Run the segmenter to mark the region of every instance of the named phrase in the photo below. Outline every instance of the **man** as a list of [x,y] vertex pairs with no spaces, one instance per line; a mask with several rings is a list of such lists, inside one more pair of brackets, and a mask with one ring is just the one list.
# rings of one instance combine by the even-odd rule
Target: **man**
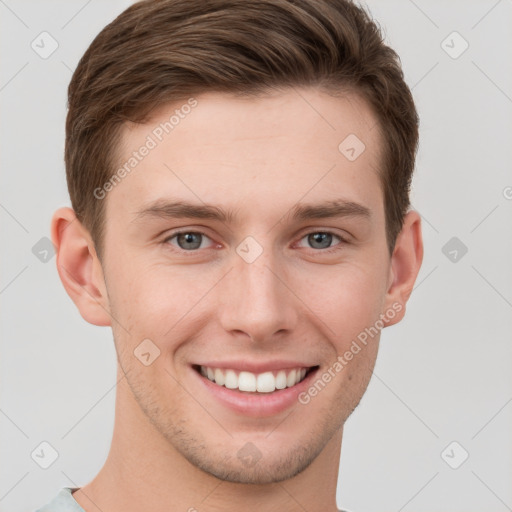
[[70,83],[65,155],[68,185],[73,208],[59,208],[51,222],[60,279],[86,322],[112,328],[118,361],[115,425],[110,453],[98,476],[81,488],[65,488],[43,511],[129,512],[136,511],[336,511],[337,480],[344,423],[358,404],[371,378],[382,328],[401,321],[423,258],[420,216],[409,208],[409,192],[418,140],[418,117],[395,53],[383,43],[379,31],[366,13],[349,1],[149,0],[133,4],[97,36],[79,63]]

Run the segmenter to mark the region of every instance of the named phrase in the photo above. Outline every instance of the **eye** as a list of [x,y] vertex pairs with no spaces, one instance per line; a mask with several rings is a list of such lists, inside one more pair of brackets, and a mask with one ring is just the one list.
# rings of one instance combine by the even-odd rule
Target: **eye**
[[[165,244],[169,244],[183,251],[191,252],[195,252],[199,249],[204,249],[209,247],[207,241],[214,242],[205,234],[198,231],[181,231],[168,236],[164,241]],[[306,240],[310,248],[322,251],[329,252],[337,250],[339,245],[347,242],[343,237],[327,231],[317,231],[304,235],[298,245],[303,246],[300,242]],[[336,245],[332,245],[336,238],[339,241]]]
[[319,231],[317,232],[312,232],[304,236],[301,240],[307,239],[307,243],[311,245],[309,246],[314,249],[325,250],[332,249],[336,250],[336,246],[332,247],[331,245],[334,239],[338,239],[342,244],[347,241],[340,236],[330,232]]
[[[193,251],[202,248],[206,248],[203,244],[205,239],[210,240],[204,233],[192,231],[184,231],[182,232],[175,233],[164,240],[164,243],[168,243],[172,245],[176,246],[180,249],[186,251]],[[172,243],[174,239],[176,239],[176,243]]]

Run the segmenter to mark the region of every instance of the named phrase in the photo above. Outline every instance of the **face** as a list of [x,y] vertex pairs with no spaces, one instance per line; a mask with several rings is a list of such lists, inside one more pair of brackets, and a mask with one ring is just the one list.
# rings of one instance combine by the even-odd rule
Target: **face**
[[[379,334],[367,338],[350,360],[343,355],[391,308],[386,292],[390,283],[390,260],[386,244],[383,196],[378,175],[382,144],[375,119],[365,102],[354,95],[335,98],[314,89],[285,90],[251,99],[211,93],[196,96],[189,109],[186,101],[159,110],[147,124],[125,127],[120,158],[120,167],[138,150],[137,164],[106,196],[106,222],[103,268],[118,359],[140,411],[167,443],[195,466],[222,479],[235,482],[264,483],[284,480],[306,469],[340,429],[365,392],[377,354]],[[162,129],[178,108],[171,129]]]

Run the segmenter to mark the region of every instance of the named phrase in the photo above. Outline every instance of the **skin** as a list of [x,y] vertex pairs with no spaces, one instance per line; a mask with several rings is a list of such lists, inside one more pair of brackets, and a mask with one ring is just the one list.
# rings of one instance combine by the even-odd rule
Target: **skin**
[[[118,379],[114,431],[110,453],[98,476],[72,495],[86,511],[128,512],[145,509],[157,512],[185,510],[336,511],[336,491],[343,425],[364,394],[372,374],[380,336],[376,336],[306,405],[297,403],[284,412],[264,417],[252,417],[231,411],[208,393],[189,365],[199,361],[234,359],[257,361],[296,359],[327,370],[362,331],[398,304],[402,309],[384,323],[385,327],[401,321],[423,258],[420,215],[412,209],[406,216],[392,255],[387,250],[383,196],[378,174],[383,143],[375,117],[364,100],[353,94],[335,98],[315,88],[278,90],[263,96],[242,99],[219,93],[197,95],[198,105],[106,196],[105,250],[100,263],[90,236],[69,208],[60,208],[52,219],[52,237],[57,249],[57,264],[61,280],[86,322],[112,327],[118,359]],[[208,219],[137,217],[137,212],[156,199],[171,199],[215,205],[234,213],[229,223]],[[352,216],[293,221],[288,213],[298,204],[315,204],[340,199],[358,203],[370,209],[371,217]],[[165,105],[144,125],[125,125],[120,152],[120,165],[178,105]],[[355,161],[349,161],[337,147],[350,134],[356,134],[367,148]],[[199,249],[185,250],[172,236],[177,228],[206,234]],[[250,264],[241,258],[235,248],[248,236],[253,236],[264,252]],[[143,339],[151,339],[161,355],[146,367],[133,354]],[[256,447],[261,458],[249,467],[236,454],[249,442]],[[329,254],[305,235],[332,232]]]

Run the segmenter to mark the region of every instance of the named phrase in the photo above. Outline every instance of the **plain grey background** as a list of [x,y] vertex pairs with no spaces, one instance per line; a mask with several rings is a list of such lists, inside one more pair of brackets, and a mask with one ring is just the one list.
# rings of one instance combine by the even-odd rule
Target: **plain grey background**
[[[421,119],[421,141],[411,201],[423,218],[425,258],[403,322],[383,331],[378,360],[368,391],[345,427],[338,492],[338,506],[357,512],[512,511],[512,378],[511,374],[512,246],[512,0],[437,1],[417,0],[371,0],[366,3],[383,28],[389,44],[399,52],[407,81],[412,88]],[[127,0],[18,1],[0,0],[1,30],[1,166],[0,211],[2,236],[1,291],[0,512],[30,512],[48,502],[62,486],[84,486],[100,469],[108,452],[112,433],[116,377],[115,353],[110,329],[91,326],[82,319],[60,283],[51,252],[45,252],[51,215],[57,207],[69,204],[63,162],[66,89],[75,65],[96,34],[131,2]],[[32,455],[44,441],[54,448],[59,456],[48,469],[43,469]]]

